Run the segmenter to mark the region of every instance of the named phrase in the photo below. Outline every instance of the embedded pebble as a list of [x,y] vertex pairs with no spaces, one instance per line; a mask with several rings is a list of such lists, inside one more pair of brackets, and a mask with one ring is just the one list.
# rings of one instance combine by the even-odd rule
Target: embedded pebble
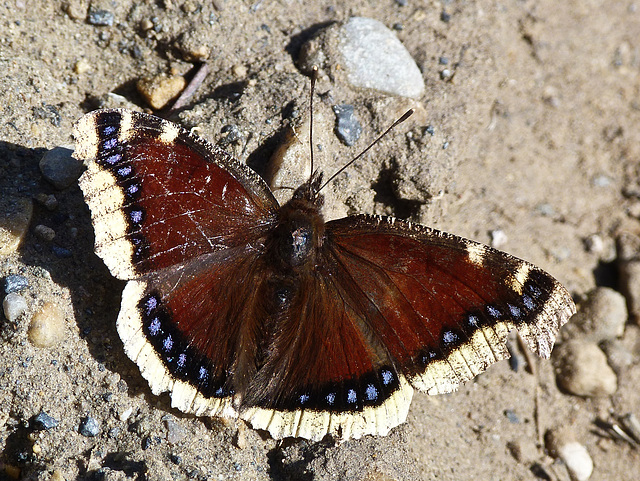
[[139,80],[136,85],[139,92],[145,99],[152,108],[158,110],[164,108],[172,99],[176,98],[185,87],[186,83],[184,77],[178,75],[169,77],[165,75],[160,75],[150,78],[143,78]]
[[61,190],[70,186],[77,181],[82,171],[82,163],[72,157],[73,149],[62,147],[55,147],[44,154],[40,161],[39,166],[41,173],[45,179],[53,185],[56,189]]
[[573,480],[578,481],[587,481],[590,477],[593,471],[593,461],[585,446],[575,440],[572,432],[567,429],[559,429],[548,432],[546,436],[547,446],[550,452],[556,457],[561,459],[567,468]]
[[0,256],[6,256],[16,251],[24,237],[26,233],[33,214],[33,204],[31,200],[26,198],[14,198],[0,199]]
[[171,444],[175,444],[180,442],[184,440],[187,434],[184,428],[176,422],[170,419],[165,419],[164,422],[167,429],[167,441]]
[[56,210],[58,206],[58,201],[54,194],[50,194],[40,193],[35,198],[37,202],[44,206],[47,210],[52,211]]
[[630,315],[639,326],[640,324],[640,237],[629,233],[623,233],[617,240],[617,245],[618,257],[617,261],[620,279],[620,284],[621,290],[626,298]]
[[616,339],[623,335],[628,315],[626,301],[623,295],[609,287],[597,287],[588,293],[587,299],[580,304],[578,312],[572,317],[571,322],[563,327],[562,336],[564,340],[578,338],[598,344],[604,341]]
[[508,236],[504,231],[500,229],[490,231],[491,241],[491,247],[498,249],[502,248],[507,244],[508,240]]
[[188,62],[202,62],[208,59],[211,53],[211,49],[207,44],[207,32],[202,29],[190,29],[182,34],[177,43],[177,48],[181,51],[183,59]]
[[87,416],[81,420],[79,427],[79,433],[86,437],[94,437],[98,435],[100,431],[100,426],[98,421],[94,418],[90,416]]
[[359,138],[362,132],[362,128],[361,124],[355,115],[354,109],[353,105],[343,104],[341,105],[334,105],[333,108],[336,118],[336,125],[335,130],[338,137],[345,145],[350,146],[354,145]]
[[97,26],[112,26],[115,19],[115,15],[111,12],[107,10],[95,8],[91,7],[89,11],[87,20],[89,24]]
[[54,428],[58,426],[59,421],[54,418],[43,411],[42,411],[32,419],[32,427],[37,430],[49,430]]
[[360,17],[351,17],[341,29],[339,49],[343,56],[348,79],[353,86],[363,88],[369,88],[395,95],[417,98],[424,92],[424,81],[421,73],[414,60],[395,34],[379,21],[370,18]]
[[7,294],[15,292],[19,292],[28,288],[29,287],[29,283],[28,279],[24,276],[19,274],[11,274],[6,277],[4,283],[4,292]]
[[50,242],[55,238],[55,230],[45,225],[40,224],[34,227],[34,231],[35,235],[41,239]]
[[79,59],[74,65],[74,72],[79,75],[85,74],[91,70],[91,65],[87,60],[83,59]]
[[23,296],[15,292],[13,292],[4,297],[3,304],[3,311],[6,318],[9,322],[14,322],[26,311],[28,306],[26,301]]
[[596,344],[586,341],[575,339],[564,343],[555,350],[554,355],[558,360],[558,384],[569,393],[580,396],[591,397],[612,395],[617,389],[617,378],[615,373],[608,364],[605,355]]
[[51,302],[46,302],[39,311],[35,313],[31,321],[28,332],[28,336],[33,345],[44,348],[53,346],[60,342],[64,338],[65,326],[65,321],[63,312],[57,305]]

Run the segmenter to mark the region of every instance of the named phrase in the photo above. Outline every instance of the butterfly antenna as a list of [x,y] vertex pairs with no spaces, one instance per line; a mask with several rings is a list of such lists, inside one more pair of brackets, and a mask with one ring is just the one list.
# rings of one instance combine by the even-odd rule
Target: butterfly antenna
[[315,89],[316,84],[318,76],[318,68],[314,65],[312,68],[311,82],[310,89],[310,120],[309,137],[310,159],[311,169],[310,180],[313,176],[314,170],[314,159],[313,136],[313,104]]
[[410,109],[406,112],[389,127],[377,138],[372,142],[359,154],[349,162],[332,175],[329,179],[324,182],[318,190],[321,190],[341,173],[362,157],[365,154],[377,143],[384,137],[393,129],[398,125],[406,120],[414,113],[415,109]]

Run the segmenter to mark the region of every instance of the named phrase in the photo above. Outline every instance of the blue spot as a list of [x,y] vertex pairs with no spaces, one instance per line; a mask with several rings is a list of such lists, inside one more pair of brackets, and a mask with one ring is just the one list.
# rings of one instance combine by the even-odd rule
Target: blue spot
[[512,316],[517,319],[518,318],[521,316],[521,310],[516,306],[509,304],[507,304],[507,305]]
[[536,298],[540,296],[542,292],[538,287],[533,285],[529,284],[527,288],[533,297]]
[[532,299],[528,295],[524,294],[522,297],[523,302],[525,306],[528,310],[533,310],[535,306],[535,304]]
[[130,212],[130,217],[133,223],[138,224],[142,222],[143,213],[139,210],[134,210]]
[[367,400],[371,401],[377,399],[378,395],[378,392],[374,385],[370,384],[366,388],[365,392],[365,396]]
[[300,404],[303,405],[309,400],[309,395],[307,394],[301,394],[299,398]]
[[382,378],[383,382],[384,385],[388,385],[392,382],[393,378],[394,377],[392,372],[388,370],[383,370],[381,373]]
[[497,319],[501,316],[501,314],[499,310],[493,306],[489,305],[488,304],[486,308],[489,315],[494,318]]
[[178,361],[177,362],[178,366],[182,368],[183,367],[186,365],[187,357],[185,353],[181,353],[178,357]]
[[138,192],[139,188],[140,187],[136,184],[131,184],[127,189],[127,190],[129,194],[134,194]]
[[145,311],[146,315],[150,315],[157,307],[158,303],[158,299],[154,296],[153,296],[146,298],[145,305]]
[[467,319],[467,321],[469,326],[474,328],[478,327],[479,323],[479,320],[477,316],[473,315],[469,315]]
[[450,331],[445,331],[443,334],[443,341],[445,344],[449,344],[454,343],[458,340],[458,337],[454,332]]
[[333,405],[335,401],[336,394],[335,393],[331,393],[326,396],[327,403],[330,405]]
[[118,175],[122,177],[125,177],[131,174],[132,170],[131,166],[126,166],[118,169]]
[[107,140],[103,143],[103,149],[108,150],[109,150],[115,147],[118,143],[118,139],[116,138],[112,138]]
[[164,339],[163,343],[163,347],[167,352],[172,350],[173,345],[173,341],[171,335],[169,335]]
[[353,404],[354,403],[357,401],[357,397],[356,393],[354,389],[349,389],[347,395],[347,403]]
[[115,154],[111,155],[105,159],[105,162],[111,165],[115,165],[117,163],[122,159],[122,155],[120,154]]
[[222,397],[223,393],[223,389],[222,387],[218,387],[215,392],[215,395],[218,397]]
[[159,319],[156,316],[151,322],[149,326],[149,331],[152,336],[155,336],[160,332],[161,326]]
[[198,377],[200,380],[204,380],[208,377],[208,373],[205,367],[203,366],[202,365],[199,369]]
[[104,126],[102,130],[102,134],[105,136],[109,136],[113,134],[116,130],[116,128],[117,127],[108,125],[109,126]]

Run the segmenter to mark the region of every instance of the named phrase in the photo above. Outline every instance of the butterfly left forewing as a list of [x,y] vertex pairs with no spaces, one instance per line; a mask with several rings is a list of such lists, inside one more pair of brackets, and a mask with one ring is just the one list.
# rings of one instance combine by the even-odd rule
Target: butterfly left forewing
[[505,343],[508,333],[514,328],[518,330],[531,349],[543,358],[548,358],[559,329],[576,310],[569,294],[553,277],[529,263],[481,244],[421,226],[385,218],[357,216],[327,223],[327,248],[349,276],[351,285],[345,287],[349,295],[363,304],[376,306],[365,313],[367,325],[384,344],[399,370],[405,374],[413,386],[432,394],[449,392],[486,369],[491,364],[509,356]]
[[113,275],[121,279],[132,279],[148,272],[168,267],[199,255],[240,245],[262,236],[274,221],[277,203],[263,180],[245,165],[238,162],[225,152],[171,122],[143,113],[119,109],[94,111],[82,117],[73,128],[76,141],[75,157],[85,162],[87,169],[80,179],[79,183],[91,212],[95,235],[95,250],[108,266]]

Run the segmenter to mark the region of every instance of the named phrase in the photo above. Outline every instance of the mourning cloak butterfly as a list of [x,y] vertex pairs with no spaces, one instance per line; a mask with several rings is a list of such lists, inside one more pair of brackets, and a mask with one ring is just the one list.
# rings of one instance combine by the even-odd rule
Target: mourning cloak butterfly
[[318,173],[296,190],[291,200],[280,207],[262,178],[227,153],[170,122],[146,114],[122,110],[101,110],[84,115],[75,126],[76,157],[88,165],[79,182],[90,210],[95,231],[95,250],[116,278],[127,280],[116,325],[127,355],[136,362],[155,395],[170,390],[173,407],[197,415],[238,417],[278,438],[292,436],[318,440],[327,434],[344,439],[370,434],[383,435],[406,419],[414,387],[429,394],[447,393],[509,355],[505,343],[508,332],[515,327],[531,349],[544,358],[549,358],[558,330],[576,310],[569,293],[552,277],[533,265],[478,243],[394,218],[361,215],[325,222],[320,211],[324,200],[319,191],[322,175]]

